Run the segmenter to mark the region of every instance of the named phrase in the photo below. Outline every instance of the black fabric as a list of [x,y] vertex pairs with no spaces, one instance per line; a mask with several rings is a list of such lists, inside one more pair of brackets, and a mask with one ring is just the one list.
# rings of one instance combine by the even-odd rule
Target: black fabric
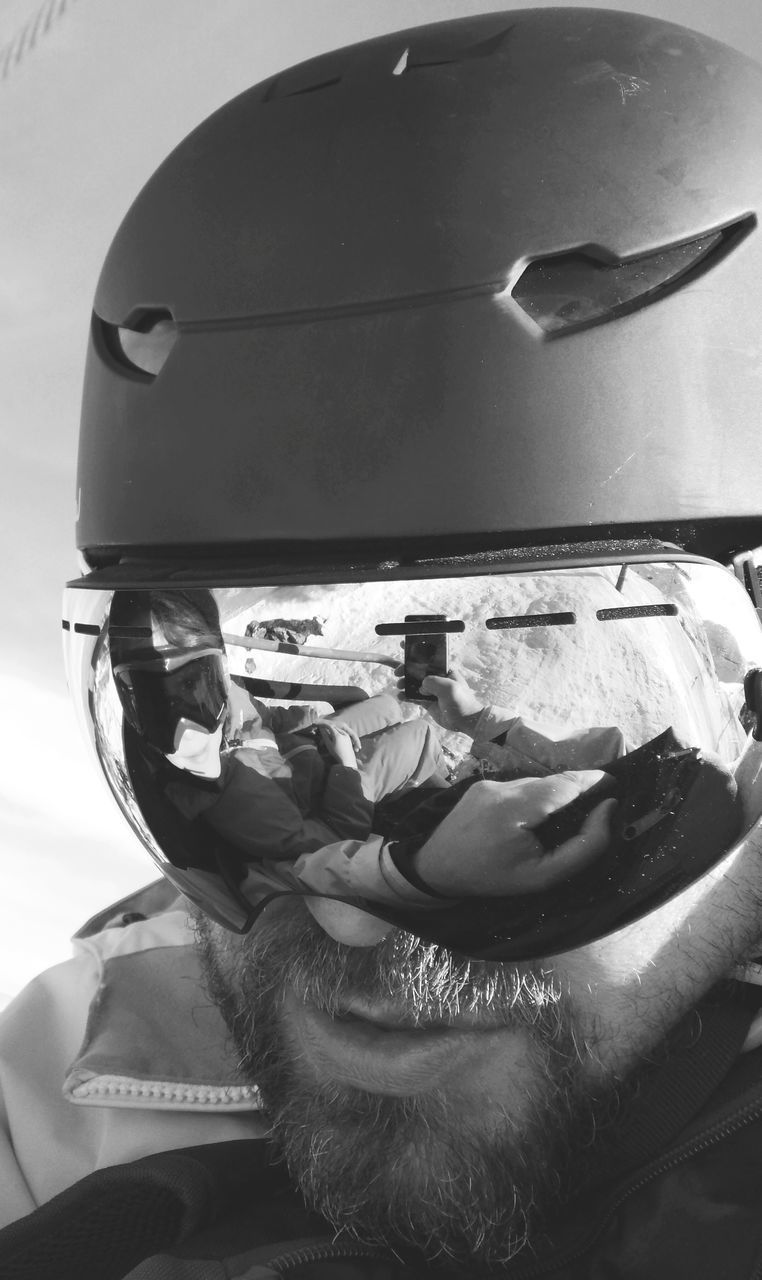
[[659,877],[664,879],[713,864],[717,849],[725,849],[740,832],[743,808],[730,770],[718,759],[680,741],[669,728],[649,742],[606,765],[605,773],[614,779],[614,789],[601,782],[533,828],[545,849],[551,849],[578,832],[581,822],[605,794],[618,798],[608,859],[629,866],[636,862],[659,863]]
[[668,1038],[663,1060],[641,1076],[638,1093],[617,1133],[617,1151],[607,1164],[603,1180],[608,1190],[612,1180],[629,1174],[684,1135],[698,1116],[705,1116],[707,1107],[718,1109],[756,1082],[762,1082],[762,1054],[740,1055],[750,1023],[762,1005],[762,987],[749,987],[730,981],[721,984],[692,1012],[679,1023]]
[[118,1280],[144,1259],[203,1231],[208,1224],[239,1209],[278,1180],[270,1166],[265,1143],[252,1140],[163,1153],[93,1173],[0,1233],[0,1277],[4,1280]]
[[472,786],[482,778],[477,774],[461,780],[446,788],[429,788],[423,787],[381,800],[375,805],[373,829],[387,840],[390,857],[396,868],[406,880],[420,890],[435,898],[440,896],[418,876],[413,863],[413,857],[429,838],[433,832]]

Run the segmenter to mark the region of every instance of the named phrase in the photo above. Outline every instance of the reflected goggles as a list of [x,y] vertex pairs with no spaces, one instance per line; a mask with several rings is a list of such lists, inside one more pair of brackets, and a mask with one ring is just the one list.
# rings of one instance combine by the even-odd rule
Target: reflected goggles
[[[762,664],[762,630],[752,603],[735,577],[710,560],[667,554],[518,571],[443,572],[413,579],[379,571],[375,580],[300,583],[256,580],[206,588],[205,612],[217,614],[225,650],[187,651],[175,640],[171,668],[111,660],[109,628],[120,590],[73,583],[66,593],[64,625],[68,678],[82,721],[116,802],[162,872],[189,899],[228,929],[245,933],[272,899],[290,895],[347,902],[377,918],[476,959],[529,959],[584,945],[654,910],[716,864],[748,828],[733,777],[738,762],[751,748],[743,681]],[[221,776],[210,784],[168,760],[179,720],[224,730]],[[188,617],[188,600],[171,585],[163,591],[163,607]]]
[[163,753],[172,753],[177,747],[177,733],[182,721],[188,721],[212,734],[224,722],[227,708],[227,680],[224,654],[216,650],[201,650],[189,656],[165,659],[157,658],[154,663],[132,664],[125,662],[113,667],[114,680],[126,717],[142,738]]

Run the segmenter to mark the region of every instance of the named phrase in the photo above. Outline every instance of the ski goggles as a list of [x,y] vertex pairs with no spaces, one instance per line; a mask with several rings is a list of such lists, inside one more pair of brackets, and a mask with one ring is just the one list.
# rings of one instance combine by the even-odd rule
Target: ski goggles
[[224,720],[229,702],[224,656],[217,650],[195,650],[186,655],[140,663],[130,662],[113,665],[113,676],[125,713],[140,737],[163,753],[170,754],[175,750],[178,729],[184,720],[212,734]]
[[[665,551],[538,568],[429,566],[415,579],[393,566],[357,581],[253,580],[210,588],[226,652],[184,656],[180,645],[173,669],[126,673],[110,658],[109,619],[117,588],[102,588],[85,579],[66,588],[64,624],[68,684],[115,801],[161,871],[187,898],[229,930],[246,932],[271,900],[288,895],[334,899],[475,959],[528,959],[577,947],[626,925],[659,906],[713,867],[748,830],[752,820],[733,778],[754,744],[744,688],[762,663],[762,627],[749,596],[732,572],[704,559]],[[171,725],[183,719],[224,726],[219,777],[200,780],[169,762]]]

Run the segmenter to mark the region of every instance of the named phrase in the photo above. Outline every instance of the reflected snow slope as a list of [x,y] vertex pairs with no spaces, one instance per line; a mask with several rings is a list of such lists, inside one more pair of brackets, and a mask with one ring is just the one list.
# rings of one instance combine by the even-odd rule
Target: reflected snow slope
[[[244,635],[247,626],[270,619],[319,620],[321,631],[311,644],[402,656],[398,640],[374,635],[375,624],[403,619],[406,613],[441,613],[464,622],[466,631],[449,636],[450,664],[458,668],[483,705],[498,704],[558,735],[596,725],[618,725],[629,744],[638,745],[670,726],[678,736],[733,760],[741,749],[745,736],[738,720],[744,674],[760,644],[759,633],[738,603],[738,583],[708,566],[691,566],[690,579],[684,567],[667,565],[630,565],[621,581],[621,566],[569,570],[543,574],[430,580],[413,584],[393,582],[293,587],[269,587],[220,593],[224,632]],[[278,653],[230,648],[231,671],[276,680],[351,684],[376,695],[397,686],[389,667]],[[492,618],[571,613],[575,623],[489,630],[485,623]],[[599,621],[598,611],[662,605],[677,601],[679,614]],[[742,622],[731,636],[727,624],[740,615]],[[711,577],[711,592],[704,587],[707,571]],[[715,613],[704,617],[708,601]]]

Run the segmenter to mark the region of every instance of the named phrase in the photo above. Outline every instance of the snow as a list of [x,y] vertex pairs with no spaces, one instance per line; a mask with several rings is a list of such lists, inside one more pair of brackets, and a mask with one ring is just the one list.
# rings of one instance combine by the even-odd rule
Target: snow
[[[726,588],[724,570],[710,569],[714,578],[722,577],[719,608],[725,623],[702,619],[709,601],[719,606],[701,573],[701,591],[692,592],[692,578],[671,566],[630,566],[618,591],[620,565],[544,573],[308,586],[284,586],[217,592],[226,633],[243,634],[248,623],[280,617],[323,618],[323,636],[309,638],[310,644],[372,652],[401,659],[400,640],[374,634],[377,622],[400,622],[410,613],[443,613],[466,624],[464,633],[449,635],[450,659],[483,704],[501,706],[558,736],[594,725],[617,725],[634,747],[669,727],[689,743],[717,752],[728,762],[736,758],[746,739],[737,717],[742,677],[749,661],[762,661],[759,626],[748,614],[746,597]],[[372,694],[396,688],[396,677],[389,666],[230,647],[231,670],[252,673],[265,679],[357,685]],[[487,630],[485,620],[499,616],[574,612],[575,624]],[[667,603],[677,603],[678,614],[603,622],[596,617],[596,610]],[[729,628],[741,636],[741,644],[727,644]],[[713,652],[717,651],[722,681],[718,676]],[[422,713],[407,703],[407,714]]]

